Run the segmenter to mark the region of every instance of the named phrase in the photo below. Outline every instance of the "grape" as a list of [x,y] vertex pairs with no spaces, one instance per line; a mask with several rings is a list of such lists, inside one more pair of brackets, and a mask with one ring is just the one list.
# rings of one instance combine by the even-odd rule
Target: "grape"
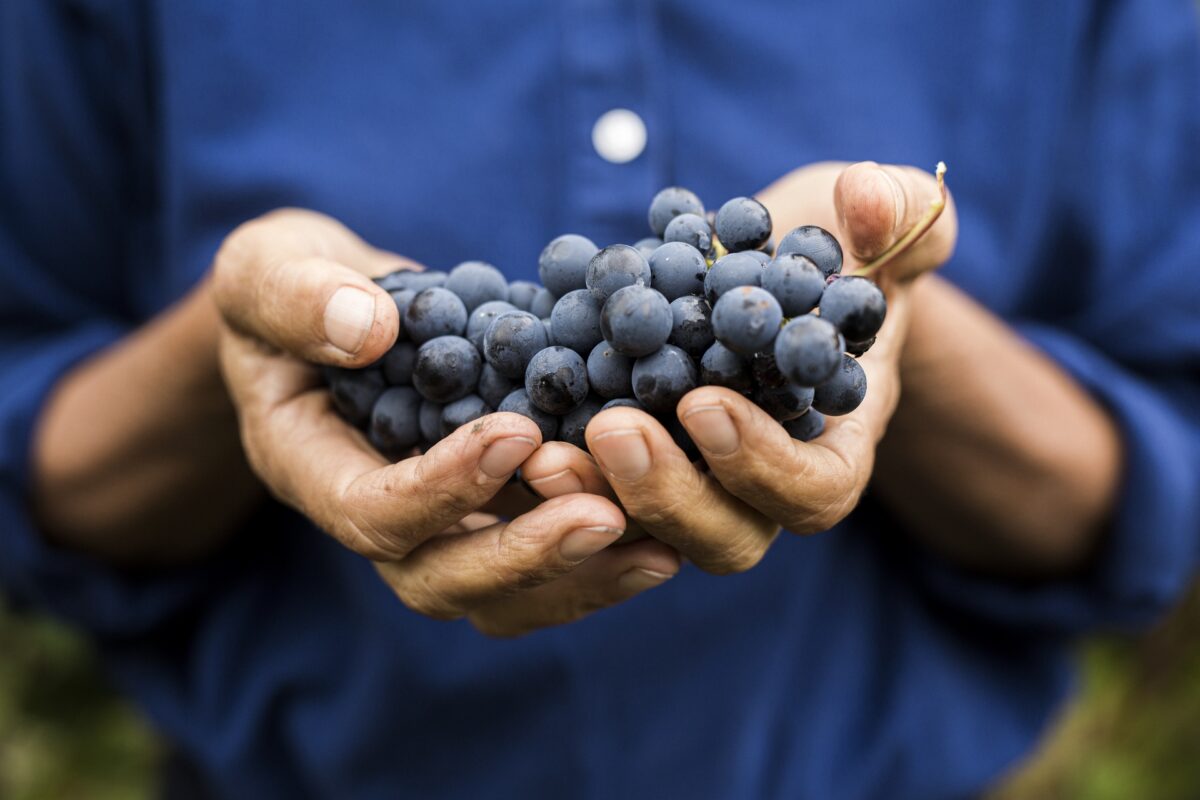
[[481,369],[476,391],[491,407],[496,408],[507,395],[522,385],[522,381],[509,379],[499,372],[489,363],[484,363]]
[[716,261],[706,275],[704,282],[704,293],[710,303],[715,304],[721,295],[738,286],[761,286],[765,263],[754,257],[752,253],[743,252],[724,256]]
[[467,339],[456,336],[440,336],[423,343],[418,350],[412,378],[413,387],[426,399],[445,404],[461,398],[473,392],[477,384],[482,366],[482,360],[478,351]]
[[358,427],[365,425],[369,419],[374,404],[387,387],[382,371],[378,368],[369,368],[357,370],[330,367],[325,372],[330,387],[333,405],[348,422]]
[[425,399],[420,406],[418,414],[418,423],[421,435],[427,447],[439,442],[442,437],[441,431],[442,405]]
[[460,264],[451,270],[445,281],[444,287],[458,295],[469,312],[486,302],[498,300],[508,301],[508,283],[502,272],[489,263],[478,261],[468,261]]
[[776,248],[774,238],[768,238],[768,240],[756,250],[769,257],[774,257]]
[[550,316],[553,338],[557,344],[570,348],[581,354],[587,354],[602,339],[601,326],[601,304],[591,292],[586,289],[580,289],[569,292],[558,300]]
[[661,413],[673,410],[680,399],[697,385],[697,370],[691,358],[681,349],[672,345],[665,345],[654,353],[636,360],[632,373],[634,396],[652,413]]
[[562,415],[579,405],[588,395],[588,385],[585,362],[577,352],[562,346],[551,346],[534,355],[527,368],[525,375],[525,388],[531,401],[539,408],[547,413]]
[[873,345],[876,341],[876,337],[872,336],[867,341],[857,342],[846,341],[846,352],[855,357],[859,357],[866,353]]
[[784,421],[795,418],[805,413],[813,403],[814,389],[810,387],[798,386],[794,384],[786,383],[782,387],[776,388],[760,387],[754,394],[754,400],[761,408],[777,420]]
[[549,292],[556,296],[561,297],[572,291],[585,288],[588,263],[599,250],[590,239],[576,234],[566,234],[556,238],[546,245],[539,257],[538,266],[540,280]]
[[530,419],[536,424],[541,432],[542,443],[555,440],[559,424],[557,417],[544,411],[537,407],[531,402],[527,393],[524,388],[517,388],[507,395],[499,404],[497,410],[503,412],[517,413]]
[[553,334],[552,320],[548,317],[546,317],[541,320],[546,333],[548,345],[558,344]]
[[656,236],[663,237],[668,224],[677,216],[687,213],[701,215],[705,214],[703,205],[698,197],[692,192],[682,187],[667,187],[657,193],[650,204],[648,219],[650,227]]
[[828,380],[817,385],[812,404],[814,408],[826,415],[843,415],[849,413],[859,406],[865,397],[867,382],[865,373],[858,361],[849,356],[843,355],[840,366]]
[[412,373],[416,357],[417,347],[413,342],[401,340],[396,342],[382,358],[380,364],[384,378],[391,386],[404,386],[411,385]]
[[737,255],[746,255],[751,257],[758,261],[764,269],[769,264],[772,259],[772,255],[762,250],[753,250],[751,251],[743,251]]
[[381,394],[372,408],[369,425],[369,440],[383,454],[394,460],[419,443],[421,436],[418,416],[422,399],[415,390],[407,386],[389,388]]
[[713,251],[712,229],[704,218],[695,214],[688,213],[677,216],[669,223],[663,237],[664,243],[681,242],[693,246],[707,258]]
[[534,354],[549,346],[544,325],[539,318],[528,312],[512,311],[497,317],[488,328],[484,337],[484,355],[487,361],[503,375],[510,378],[518,378],[524,375],[525,369]]
[[824,433],[825,423],[825,416],[814,408],[810,408],[807,412],[791,420],[783,422],[783,427],[793,439],[808,442]]
[[630,407],[645,412],[645,406],[635,399],[630,397],[622,397],[609,400],[602,406],[601,410],[607,410],[611,408],[622,407]]
[[738,197],[728,201],[717,211],[715,227],[718,238],[729,252],[758,249],[769,239],[772,228],[771,217],[766,208],[755,199],[747,197]]
[[648,261],[635,249],[627,245],[617,244],[605,248],[596,253],[588,264],[586,274],[586,285],[601,306],[617,289],[636,284],[640,281],[645,286],[650,286],[652,277]]
[[585,437],[585,430],[591,419],[603,408],[604,400],[594,395],[589,395],[580,405],[563,415],[559,421],[558,440],[571,444],[587,452],[588,448]]
[[612,294],[604,305],[601,314],[601,332],[604,339],[618,352],[631,357],[645,356],[657,350],[667,341],[672,329],[672,315],[670,306],[664,297],[656,290],[639,285],[622,287]]
[[660,237],[647,237],[640,240],[633,245],[641,254],[649,260],[651,253],[664,243]]
[[669,302],[683,296],[702,293],[708,268],[704,256],[695,248],[688,244],[680,242],[664,243],[647,257],[652,276],[651,286],[662,294]]
[[608,343],[602,341],[594,347],[587,358],[586,365],[588,380],[593,392],[604,398],[614,398],[629,397],[633,393],[632,378],[633,359],[618,352]]
[[389,293],[393,300],[397,308],[400,320],[402,321],[405,313],[412,300],[415,296],[416,292],[411,289],[401,289],[392,291]]
[[821,318],[813,315],[804,315],[789,322],[780,332],[775,342],[774,353],[780,371],[793,383],[804,386],[815,386],[829,379],[837,369],[843,354],[843,339],[833,325]]
[[771,294],[758,287],[743,286],[732,289],[721,296],[713,307],[712,324],[715,337],[728,348],[744,355],[750,355],[768,347],[778,334],[783,317],[779,304]]
[[669,304],[672,317],[672,326],[667,342],[683,350],[694,358],[700,358],[715,341],[711,320],[711,308],[707,300],[702,297],[689,295],[677,298]]
[[760,388],[771,389],[781,388],[788,383],[788,379],[779,368],[773,352],[769,350],[757,353],[750,357],[750,365],[755,385]]
[[492,412],[492,408],[478,395],[470,394],[465,397],[445,405],[442,411],[440,426],[443,437],[448,436],[460,427]]
[[540,318],[549,318],[557,300],[556,296],[545,288],[539,288],[532,300],[528,310]]
[[541,289],[541,287],[531,281],[517,280],[509,283],[508,290],[508,302],[520,310],[529,311],[534,298]]
[[820,316],[837,327],[848,341],[863,342],[874,337],[882,325],[886,314],[886,300],[878,286],[868,278],[859,276],[844,276],[830,282],[820,302]]
[[502,314],[517,310],[514,305],[506,301],[488,301],[477,307],[469,316],[466,329],[466,338],[472,342],[482,353],[483,349],[483,337],[491,323]]
[[753,390],[754,384],[750,364],[745,358],[729,349],[719,342],[715,342],[702,356],[700,370],[701,384],[722,386],[746,395]]
[[786,254],[773,259],[767,266],[762,275],[762,287],[773,294],[779,302],[785,316],[794,317],[808,313],[820,302],[825,288],[825,277],[812,261],[807,257],[794,254]]
[[388,291],[411,290],[417,293],[427,288],[443,286],[447,276],[445,272],[439,271],[426,271],[405,269],[396,271],[382,278],[376,278],[375,282]]
[[439,287],[433,287],[419,291],[406,310],[403,322],[403,328],[410,339],[419,345],[440,336],[459,336],[465,332],[467,320],[467,310],[460,298],[449,290]]
[[826,277],[840,273],[843,261],[843,254],[840,244],[829,232],[817,226],[808,225],[797,228],[785,235],[776,248],[775,257],[787,254],[796,254],[805,256],[811,260]]

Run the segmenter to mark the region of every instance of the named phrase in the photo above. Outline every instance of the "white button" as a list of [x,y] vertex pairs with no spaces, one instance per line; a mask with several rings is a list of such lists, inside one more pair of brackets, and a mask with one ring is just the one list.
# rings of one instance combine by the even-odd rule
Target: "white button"
[[618,108],[608,111],[597,120],[592,131],[592,142],[597,153],[605,160],[617,164],[629,162],[638,157],[645,149],[647,138],[647,129],[642,119],[631,110]]

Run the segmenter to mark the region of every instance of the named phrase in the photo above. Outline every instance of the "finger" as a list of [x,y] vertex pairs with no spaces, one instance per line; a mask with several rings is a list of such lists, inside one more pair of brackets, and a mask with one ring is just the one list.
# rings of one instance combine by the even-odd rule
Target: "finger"
[[697,470],[663,426],[646,413],[626,408],[614,408],[596,415],[585,430],[589,448],[629,516],[654,537],[674,547],[704,570],[719,573],[743,571],[759,563],[777,532],[779,526],[731,494],[710,476]]
[[340,226],[331,226],[319,222],[273,217],[246,224],[227,239],[214,261],[213,296],[226,322],[234,328],[308,361],[344,366],[364,366],[380,358],[398,336],[399,316],[393,299],[366,276],[365,271],[378,271],[391,255],[371,248]]
[[636,544],[615,546],[601,551],[558,579],[517,594],[488,602],[476,608],[467,616],[474,626],[487,635],[503,637],[517,636],[546,627],[574,622],[598,610],[624,602],[669,580],[680,569],[680,557],[674,550],[655,540],[647,540]]
[[522,465],[521,475],[525,483],[542,497],[548,499],[566,494],[584,492],[615,499],[614,492],[597,467],[595,459],[579,448],[563,442],[551,442],[543,445]]
[[517,518],[470,533],[432,538],[399,561],[376,564],[380,574],[406,605],[421,614],[440,619],[458,618],[486,601],[537,586],[558,577],[614,542],[623,533],[625,518],[611,501],[591,495],[577,494],[554,499]]
[[[917,227],[930,211],[931,205],[941,199],[942,192],[934,175],[916,167],[883,165],[868,161],[851,165],[841,172],[834,187],[834,201],[844,248],[859,264],[869,262],[883,254],[907,233]],[[906,250],[887,265],[887,275],[897,278],[912,277],[921,272],[939,266],[951,257],[957,238],[957,215],[952,199],[947,197],[945,209],[929,229]]]

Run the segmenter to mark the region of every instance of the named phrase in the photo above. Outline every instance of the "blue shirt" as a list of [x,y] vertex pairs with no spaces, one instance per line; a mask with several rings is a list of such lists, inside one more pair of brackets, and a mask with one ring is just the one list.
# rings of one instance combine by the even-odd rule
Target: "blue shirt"
[[[954,798],[978,791],[1030,747],[1069,684],[1068,643],[1079,630],[1150,621],[1193,575],[1200,539],[1200,65],[1191,0],[1106,2],[724,3],[713,0],[416,3],[7,0],[0,11],[0,581],[10,596],[56,613],[91,633],[115,679],[230,797],[669,797]],[[1122,428],[1128,461],[1104,550],[1079,579],[1026,586],[971,576],[923,551],[871,497],[837,530],[812,538],[783,537],[761,565],[743,576],[712,577],[689,567],[662,588],[578,623],[510,641],[487,640],[465,623],[432,622],[404,609],[365,563],[285,509],[269,505],[217,555],[197,565],[153,574],[120,571],[46,544],[27,515],[31,427],[54,382],[74,364],[124,336],[193,286],[232,227],[275,206],[307,206],[335,215],[373,242],[443,269],[470,257],[494,261],[512,278],[532,278],[542,244],[566,230],[607,242],[641,239],[649,197],[672,182],[692,187],[710,204],[759,189],[792,168],[817,159],[866,159],[928,166],[948,160],[961,221],[961,245],[943,274],[1004,318],[1097,397]],[[649,128],[646,152],[625,165],[601,160],[589,140],[594,120],[614,106],[634,109]]]

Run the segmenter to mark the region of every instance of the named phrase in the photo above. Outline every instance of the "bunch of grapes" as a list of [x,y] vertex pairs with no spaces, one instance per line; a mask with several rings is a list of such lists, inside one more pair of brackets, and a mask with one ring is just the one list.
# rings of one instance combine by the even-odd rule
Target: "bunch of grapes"
[[365,369],[325,369],[335,407],[347,421],[363,430],[378,451],[395,461],[417,447],[428,447],[458,427],[494,411],[517,412],[535,421],[545,441],[562,440],[586,449],[584,430],[594,414],[617,405],[638,408],[657,417],[692,459],[699,454],[673,413],[681,397],[699,385],[719,385],[744,394],[780,422],[794,438],[808,441],[823,432],[826,415],[848,414],[865,399],[866,377],[856,359],[870,347],[887,311],[883,293],[868,277],[842,275],[842,250],[836,239],[822,228],[807,225],[791,231],[773,246],[770,213],[755,199],[738,196],[709,214],[693,192],[674,186],[657,193],[648,211],[653,237],[601,249],[583,235],[567,234],[550,241],[538,259],[542,287],[527,281],[508,282],[496,267],[477,261],[464,262],[448,272],[399,271],[375,280],[393,297],[401,317],[400,338],[382,359]]

